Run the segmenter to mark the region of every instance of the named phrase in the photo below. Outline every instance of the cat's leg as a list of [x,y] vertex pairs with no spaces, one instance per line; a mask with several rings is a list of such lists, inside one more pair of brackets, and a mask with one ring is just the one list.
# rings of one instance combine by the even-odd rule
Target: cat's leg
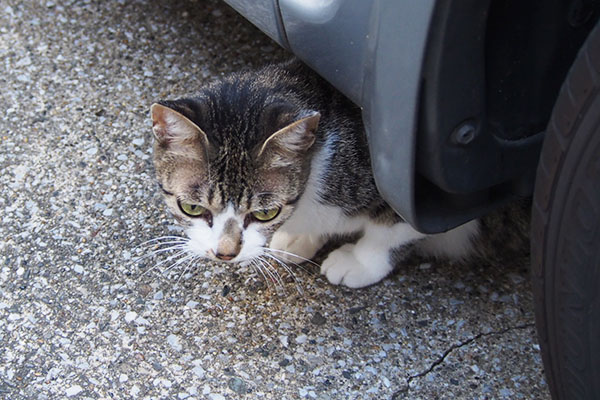
[[313,235],[291,234],[280,230],[274,234],[270,243],[269,249],[272,255],[283,261],[294,263],[299,263],[310,260],[314,257],[318,250],[325,244],[326,240],[325,236]]
[[363,237],[355,244],[347,244],[330,253],[321,266],[321,273],[325,275],[332,284],[342,284],[352,288],[364,287],[378,282],[390,273],[393,268],[392,251],[400,246],[409,244],[426,236],[412,228],[409,224],[403,222],[388,226],[371,223],[365,228]]

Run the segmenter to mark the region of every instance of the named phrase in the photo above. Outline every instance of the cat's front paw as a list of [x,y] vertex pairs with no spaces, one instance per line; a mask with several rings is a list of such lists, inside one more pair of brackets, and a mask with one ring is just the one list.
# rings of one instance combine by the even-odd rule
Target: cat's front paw
[[324,243],[324,239],[309,235],[293,235],[282,231],[278,231],[273,235],[269,249],[274,256],[283,261],[294,263],[298,263],[311,260]]
[[355,256],[354,251],[355,245],[351,244],[347,244],[330,253],[326,260],[321,264],[321,273],[326,276],[330,283],[335,284],[341,284],[353,288],[358,288],[367,286],[378,282],[386,276],[390,272],[391,268],[389,262],[383,261],[378,262],[376,261],[371,264],[365,265]]

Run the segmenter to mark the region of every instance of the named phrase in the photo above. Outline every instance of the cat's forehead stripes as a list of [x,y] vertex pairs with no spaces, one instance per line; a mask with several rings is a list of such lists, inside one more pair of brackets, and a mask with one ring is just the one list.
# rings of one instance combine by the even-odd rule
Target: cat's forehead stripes
[[221,210],[225,208],[227,204],[231,204],[235,206],[235,208],[241,212],[246,212],[249,208],[251,203],[252,193],[250,190],[236,191],[232,192],[238,196],[236,197],[231,197],[231,191],[227,192],[229,186],[221,182],[208,185],[208,188],[201,193],[201,198],[204,203],[212,209]]
[[209,205],[212,205],[215,198],[215,191],[214,186],[211,185],[208,190],[207,197],[207,201]]
[[201,188],[202,186],[199,182],[195,181],[197,182],[193,182],[188,185],[190,193],[194,194],[199,193],[201,192]]
[[[257,178],[256,173],[256,167],[246,151],[246,149],[227,147],[224,146],[217,151],[221,154],[211,164],[211,178],[214,184],[212,191],[209,196],[211,202],[219,201],[222,203],[230,202],[234,204],[238,207],[243,206],[247,207],[248,199],[253,191],[253,186]],[[220,198],[216,198],[218,194]]]

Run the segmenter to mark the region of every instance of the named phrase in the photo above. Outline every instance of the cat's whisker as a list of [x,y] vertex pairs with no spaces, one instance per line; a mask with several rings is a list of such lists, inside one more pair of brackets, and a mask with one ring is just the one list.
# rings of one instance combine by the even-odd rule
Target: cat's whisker
[[254,261],[254,265],[256,265],[259,269],[265,279],[265,280],[269,285],[273,285],[275,281],[270,272],[265,265],[263,261],[257,258],[256,258],[252,261]]
[[195,258],[197,255],[186,250],[182,255],[184,256],[180,258],[168,267],[165,269],[165,273],[168,270],[178,266],[183,263]]
[[303,260],[298,262],[280,258],[277,254],[272,254],[275,252],[284,254],[294,255],[291,253],[274,249],[267,248],[263,248],[265,255],[268,255],[289,272],[292,273],[292,271],[288,264],[292,264],[294,266],[311,275],[314,274],[314,270],[312,270],[304,266],[301,262],[303,261],[308,262],[313,265],[320,269],[320,265],[314,262],[303,257],[297,256]]
[[273,267],[267,262],[263,259],[257,256],[256,260],[262,268],[262,269],[268,276],[268,281],[270,281],[274,286],[276,288],[278,284],[281,284],[277,278],[277,277],[273,272]]
[[153,238],[141,243],[140,245],[144,245],[150,243],[156,242],[157,241],[175,239],[186,239],[185,237],[177,235],[163,235],[165,236],[161,236]]
[[145,275],[153,271],[158,268],[162,265],[170,261],[187,253],[187,250],[182,250],[175,254],[168,257],[164,260],[161,261],[149,269],[143,272],[138,278],[139,279],[140,279]]
[[294,280],[296,280],[296,277],[292,270],[285,262],[274,255],[266,253],[265,252],[264,257],[268,257],[269,259],[274,261],[280,266],[293,277]]
[[[132,249],[136,249],[156,244],[156,245],[160,245],[166,243],[161,241],[167,240],[175,242],[179,242],[183,243],[188,241],[189,239],[179,236],[163,236],[155,238],[154,238],[141,243],[134,247]],[[157,242],[161,242],[162,243],[157,243]]]
[[185,248],[186,248],[184,244],[180,244],[182,245],[176,245],[165,248],[156,249],[148,253],[133,259],[133,263],[138,263],[141,261],[159,254],[171,251],[181,250],[182,251],[186,251]]
[[[251,280],[255,278],[254,275],[249,275],[244,282],[244,286],[247,286]],[[256,267],[250,264],[249,265],[251,266],[254,273],[255,274],[257,274]]]
[[176,282],[176,285],[178,285],[181,280],[192,266],[200,257],[196,255],[197,256],[192,257],[186,265],[183,271],[179,277]]
[[273,279],[275,283],[276,283],[283,289],[285,289],[285,285],[280,273],[279,272],[269,261],[269,260],[262,258],[262,256],[260,256],[256,258],[264,265],[265,269]]
[[290,264],[291,264],[296,267],[309,274],[313,274],[315,272],[306,268],[301,264],[293,261],[287,260],[282,259],[276,255],[274,254],[266,253],[264,254],[268,255],[274,259],[280,265],[285,269],[291,272],[292,271],[289,265]]
[[156,243],[151,245],[150,247],[154,247],[154,248],[163,246],[168,245],[177,244],[182,245],[187,243],[189,241],[187,240],[171,240],[173,241],[168,241]]
[[[151,246],[147,246],[151,248],[149,248],[147,253],[139,257],[144,257],[148,255],[149,254],[151,255],[156,253],[157,252],[167,251],[171,249],[182,248],[187,244],[187,241],[170,241],[168,242],[164,242],[159,244],[155,244]],[[164,247],[165,245],[169,245],[168,247]],[[137,249],[141,249],[143,248],[139,248]]]
[[[264,255],[275,261],[291,275],[295,278],[296,277],[294,272],[292,268],[283,260],[282,260],[275,255],[266,253],[268,254]],[[299,264],[292,262],[291,262],[293,265],[302,268]]]
[[266,283],[268,287],[271,283],[263,271],[261,266],[257,264],[256,260],[254,259],[250,261],[250,265],[254,268],[255,272],[261,275],[262,275],[264,281],[266,282]]
[[177,244],[170,246],[156,249],[152,251],[148,254],[155,255],[175,250],[183,250],[187,247],[186,246],[185,244]]
[[293,271],[286,263],[279,259],[274,255],[266,253],[264,255],[275,261],[279,265],[291,276],[294,281],[297,290],[299,294],[303,295],[304,293],[299,280]]
[[177,244],[167,247],[156,249],[151,251],[150,254],[152,255],[156,255],[167,252],[171,251],[180,250],[186,250],[187,248],[187,244],[185,243],[183,244]]
[[285,283],[281,274],[276,267],[274,267],[272,263],[267,259],[264,259],[267,268],[272,272],[275,277],[277,282],[283,290],[284,287],[285,289]]
[[179,259],[172,264],[163,271],[162,272],[163,275],[168,275],[169,272],[174,269],[189,261],[193,260],[195,258],[195,254],[189,254]]
[[[306,262],[316,267],[320,268],[322,266],[321,265],[313,261],[312,260],[284,250],[275,249],[268,247],[262,247],[262,249],[268,252],[281,253],[281,254],[290,256],[298,259],[302,261],[302,262]],[[299,264],[292,261],[289,261],[292,263],[300,267],[300,265]]]

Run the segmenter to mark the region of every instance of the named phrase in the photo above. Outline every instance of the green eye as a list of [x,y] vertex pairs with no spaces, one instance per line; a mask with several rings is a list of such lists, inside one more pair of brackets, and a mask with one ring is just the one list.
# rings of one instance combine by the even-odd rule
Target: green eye
[[266,210],[261,210],[252,212],[252,216],[257,220],[262,222],[266,222],[274,219],[279,213],[281,209],[280,207],[270,209]]
[[208,211],[203,207],[195,204],[191,204],[182,202],[178,202],[179,206],[182,212],[187,215],[191,217],[196,217],[201,216],[207,213]]

